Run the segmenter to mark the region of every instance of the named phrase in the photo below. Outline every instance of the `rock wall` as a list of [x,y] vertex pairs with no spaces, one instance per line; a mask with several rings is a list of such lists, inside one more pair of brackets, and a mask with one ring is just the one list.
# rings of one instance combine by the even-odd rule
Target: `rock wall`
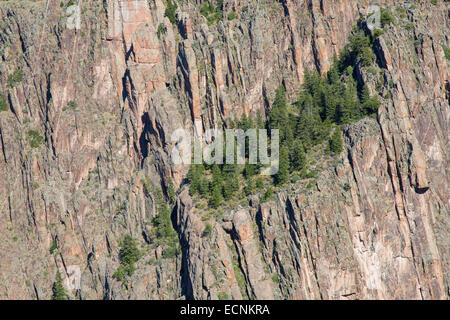
[[[449,217],[448,178],[449,70],[444,48],[448,46],[448,2],[415,1],[377,41],[377,67],[375,71],[358,66],[359,80],[384,98],[376,119],[364,119],[345,128],[345,152],[337,159],[325,161],[317,179],[295,183],[277,193],[276,200],[261,204],[261,194],[208,216],[182,183],[188,168],[170,164],[171,132],[184,127],[199,135],[211,127],[220,127],[234,117],[268,112],[276,89],[283,82],[291,101],[295,101],[306,68],[327,72],[335,55],[341,52],[354,25],[370,1],[306,0],[262,1],[224,0],[224,19],[210,26],[199,12],[204,1],[185,1],[179,4],[174,25],[165,15],[165,3],[160,0],[114,0],[81,2],[81,29],[68,29],[65,8],[57,1],[0,3],[0,91],[6,98],[10,110],[0,112],[0,249],[0,298],[49,299],[56,271],[69,276],[72,265],[81,268],[81,289],[69,291],[72,299],[215,299],[224,297],[242,299],[449,299]],[[181,253],[168,259],[162,255],[164,247],[151,241],[152,219],[158,214],[157,193],[161,188],[165,193],[170,178],[178,189],[171,217],[180,241]],[[112,277],[119,264],[119,244],[125,233],[137,238],[144,253],[126,286]],[[30,129],[44,138],[37,148],[30,143]],[[24,77],[17,83],[10,82],[7,77],[20,68]],[[212,233],[204,234],[206,223],[212,225]],[[237,13],[237,19],[227,19],[231,10]],[[381,1],[390,6],[395,1]]]

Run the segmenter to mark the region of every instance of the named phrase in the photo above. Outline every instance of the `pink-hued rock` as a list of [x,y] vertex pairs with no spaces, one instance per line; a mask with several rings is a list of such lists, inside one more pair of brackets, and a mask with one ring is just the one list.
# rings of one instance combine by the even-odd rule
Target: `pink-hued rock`
[[[81,271],[81,289],[67,292],[71,299],[353,299],[449,299],[449,183],[448,158],[449,97],[448,38],[448,3],[423,1],[407,8],[397,1],[379,1],[387,5],[398,5],[391,9],[395,19],[375,41],[376,62],[373,70],[356,64],[359,85],[366,84],[372,94],[378,94],[382,103],[375,119],[367,118],[343,127],[345,151],[339,156],[309,160],[318,172],[317,178],[304,179],[276,190],[274,197],[264,202],[262,191],[245,198],[233,199],[215,210],[205,199],[190,195],[185,180],[188,166],[171,163],[172,133],[181,127],[200,137],[207,128],[218,127],[243,115],[268,114],[277,86],[284,84],[290,102],[296,102],[305,70],[316,70],[324,74],[348,42],[348,37],[361,14],[365,13],[370,1],[333,0],[311,1],[275,1],[264,6],[254,0],[225,1],[223,19],[208,25],[199,10],[204,1],[178,1],[175,24],[166,17],[166,2],[161,0],[109,0],[81,2],[82,22],[80,31],[67,28],[65,14],[59,3],[8,1],[0,3],[0,93],[6,97],[8,110],[0,112],[0,299],[50,299],[57,269],[67,279],[78,266]],[[125,235],[133,235],[143,253],[132,276],[126,275],[124,283],[114,276],[120,265],[120,245]],[[156,217],[163,212],[164,199],[175,230],[171,239],[159,235]],[[34,129],[45,141],[33,148],[26,133]],[[11,87],[7,76],[18,69],[23,71],[23,80]],[[169,201],[171,180],[177,194]]]

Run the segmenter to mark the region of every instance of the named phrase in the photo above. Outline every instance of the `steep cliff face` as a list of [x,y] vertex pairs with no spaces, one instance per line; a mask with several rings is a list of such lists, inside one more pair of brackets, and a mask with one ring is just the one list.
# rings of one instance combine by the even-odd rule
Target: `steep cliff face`
[[[213,212],[205,209],[201,200],[191,197],[183,180],[189,168],[171,164],[172,132],[181,127],[200,135],[210,127],[221,127],[232,118],[269,112],[275,90],[282,82],[293,102],[297,95],[306,69],[328,72],[334,56],[340,54],[355,23],[366,11],[370,1],[272,1],[225,0],[221,19],[206,18],[199,13],[204,1],[179,1],[174,22],[166,16],[167,3],[160,0],[113,0],[80,2],[81,28],[69,28],[65,4],[49,0],[45,2],[1,2],[0,7],[0,91],[8,108],[0,112],[0,298],[50,299],[57,269],[66,277],[79,268],[81,275],[80,289],[69,291],[70,298],[93,299],[227,299],[447,299],[449,294],[448,134],[449,116],[448,24],[449,2],[411,1],[392,8],[395,20],[376,41],[376,65],[371,67],[355,66],[359,82],[383,98],[376,119],[368,118],[344,127],[345,150],[339,157],[318,159],[319,176],[291,184],[277,191],[275,198],[265,203],[259,193]],[[136,238],[143,253],[132,275],[122,282],[113,276],[120,264],[120,242],[127,233]],[[162,213],[161,197],[165,197],[172,210],[171,219],[180,244],[156,237],[153,219]],[[172,180],[177,192],[170,202],[169,185]],[[384,5],[393,5],[396,1],[380,1]]]

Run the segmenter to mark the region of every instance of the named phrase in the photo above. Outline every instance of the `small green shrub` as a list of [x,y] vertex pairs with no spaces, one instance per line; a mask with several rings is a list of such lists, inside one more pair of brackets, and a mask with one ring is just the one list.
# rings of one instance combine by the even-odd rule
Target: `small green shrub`
[[39,148],[44,142],[44,138],[40,135],[38,131],[33,130],[29,130],[26,134],[29,142],[32,148]]
[[5,95],[0,94],[0,112],[4,111],[8,111],[8,105],[5,97],[3,96]]
[[163,258],[168,259],[176,257],[180,252],[180,249],[174,243],[174,245],[169,247],[165,249],[164,248],[163,255],[162,253]]
[[383,28],[388,25],[394,22],[394,17],[389,9],[386,9],[382,8],[381,11],[381,24]]
[[308,172],[306,168],[304,169],[300,172],[300,175],[303,180],[304,179],[309,179],[317,177],[317,171],[313,170]]
[[237,14],[233,11],[232,12],[228,14],[228,19],[229,21],[233,20],[237,18]]
[[362,49],[361,54],[361,64],[366,67],[371,65],[373,63],[375,56],[371,47],[366,47]]
[[123,266],[119,266],[117,270],[115,272],[112,277],[117,280],[123,282],[125,277],[126,272],[124,267]]
[[376,31],[375,29],[373,35],[376,39],[377,38],[385,33],[384,32],[384,31],[380,29],[376,29]]
[[203,235],[204,237],[209,235],[212,231],[212,229],[213,229],[211,224],[207,223],[203,231]]
[[157,30],[157,34],[158,38],[162,38],[161,37],[164,33],[165,30],[164,25],[163,23],[160,23]]
[[273,274],[272,276],[272,280],[273,282],[278,284],[279,283],[279,279],[278,274]]
[[367,70],[367,72],[373,75],[376,75],[377,73],[377,69],[372,66],[370,66]]
[[167,189],[167,194],[169,198],[172,203],[175,201],[175,190],[174,186],[173,181],[172,179],[169,179]]
[[364,48],[370,47],[370,38],[363,34],[358,34],[354,35],[349,38],[350,49],[358,55],[361,53]]
[[171,0],[167,0],[167,4],[165,12],[165,16],[168,17],[168,18],[172,24],[176,24],[177,20],[176,19],[176,11],[178,6],[177,5],[175,1]]
[[363,108],[365,109],[368,114],[372,114],[376,113],[381,104],[381,101],[375,96],[373,97],[372,97],[367,101],[363,104]]
[[13,73],[8,76],[8,83],[10,87],[14,87],[23,80],[23,74],[21,69],[18,69],[13,72]]
[[124,281],[125,275],[132,276],[135,270],[135,264],[142,256],[142,252],[139,250],[137,242],[131,235],[126,235],[121,243],[121,248],[119,254],[121,264],[112,277],[120,281]]
[[273,191],[271,187],[269,187],[263,195],[262,200],[262,202],[265,202],[269,200],[273,197]]
[[223,15],[223,0],[217,0],[215,7],[211,0],[204,4],[200,10],[200,14],[204,16],[207,20],[208,25],[213,25],[217,23],[218,21],[222,19]]
[[211,2],[207,2],[202,6],[200,10],[200,14],[206,17],[211,14],[214,13],[214,7]]
[[220,292],[218,295],[218,299],[221,300],[228,300],[229,298],[228,294],[223,292]]
[[137,243],[138,242],[129,235],[126,235],[122,243],[120,253],[120,258],[121,262],[125,265],[132,265],[139,260],[142,254],[138,248]]
[[153,225],[156,229],[156,237],[161,240],[168,239],[176,238],[177,234],[173,228],[170,216],[171,212],[169,206],[161,200],[158,206],[158,214],[153,220]]
[[342,141],[340,129],[336,129],[330,141],[330,150],[335,154],[340,154],[343,150],[343,143]]
[[409,31],[415,30],[414,29],[414,25],[413,23],[409,23],[405,25],[405,29]]
[[57,243],[56,240],[53,240],[52,244],[49,250],[50,254],[53,254],[57,247]]
[[52,300],[67,300],[67,296],[63,283],[62,277],[59,271],[57,271],[56,277],[52,289],[53,294],[52,296]]
[[69,101],[65,107],[64,106],[62,110],[63,112],[69,110],[76,111],[77,107],[77,106],[76,102],[72,101]]
[[70,109],[75,111],[77,109],[77,105],[76,102],[72,101],[69,101],[68,105],[68,109],[69,107]]
[[450,60],[450,48],[445,46],[442,46],[444,51],[445,56],[447,60]]
[[256,187],[259,191],[260,190],[264,187],[264,182],[263,178],[260,177],[256,179]]

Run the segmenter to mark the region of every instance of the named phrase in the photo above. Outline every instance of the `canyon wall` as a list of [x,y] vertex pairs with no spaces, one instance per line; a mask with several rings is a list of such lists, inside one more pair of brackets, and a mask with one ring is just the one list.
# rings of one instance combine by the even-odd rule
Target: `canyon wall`
[[[371,69],[356,65],[359,81],[383,98],[376,119],[368,118],[344,127],[344,152],[338,157],[318,162],[318,178],[299,181],[277,191],[275,199],[263,203],[260,193],[212,212],[190,195],[183,180],[189,167],[171,164],[172,131],[184,127],[200,137],[207,128],[220,127],[242,115],[268,114],[278,85],[284,84],[290,101],[296,101],[305,70],[329,71],[334,56],[340,54],[359,18],[366,13],[370,1],[332,0],[224,0],[223,18],[211,24],[199,13],[204,0],[179,1],[174,24],[165,16],[166,4],[163,0],[127,0],[81,1],[81,28],[68,28],[66,8],[54,0],[31,2],[0,2],[0,93],[4,95],[8,109],[0,112],[0,299],[50,299],[57,269],[67,278],[76,267],[81,273],[80,288],[68,291],[72,299],[350,299],[449,299],[449,204],[448,143],[449,107],[448,30],[449,2],[440,1],[381,1],[382,5],[391,6],[396,22],[386,27],[376,44],[376,66]],[[179,240],[179,253],[173,256],[164,255],[165,245],[152,241],[152,219],[158,215],[160,193],[167,198],[169,181],[173,181],[177,193],[171,207],[173,224]],[[143,254],[127,284],[112,277],[119,266],[120,242],[127,233],[136,238]],[[16,82],[10,76],[19,69],[23,76]],[[205,237],[205,225],[212,225],[212,231]]]

